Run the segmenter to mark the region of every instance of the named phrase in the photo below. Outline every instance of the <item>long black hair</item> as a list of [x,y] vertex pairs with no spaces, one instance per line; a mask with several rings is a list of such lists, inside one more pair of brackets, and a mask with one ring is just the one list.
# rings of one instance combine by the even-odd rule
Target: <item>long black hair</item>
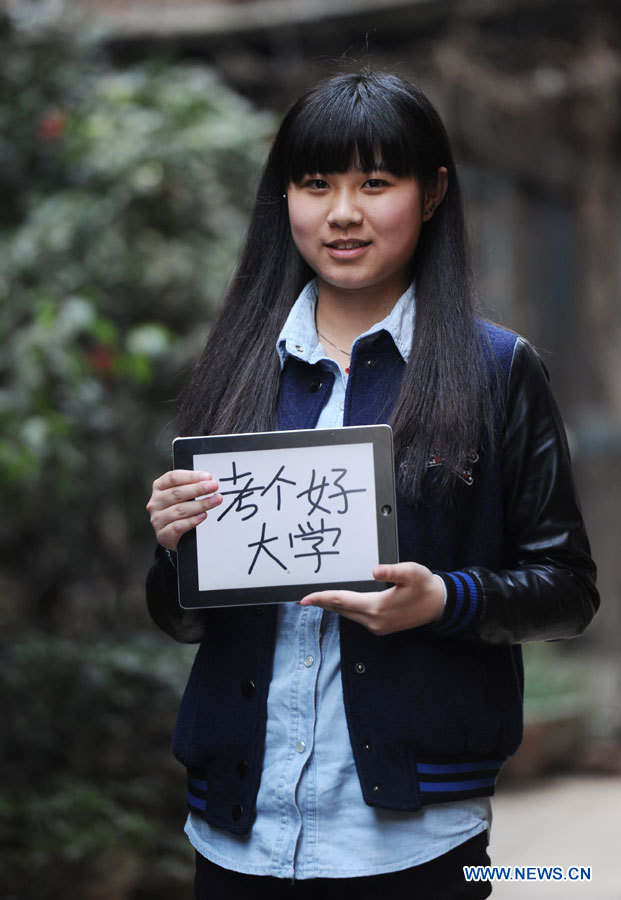
[[400,462],[400,484],[411,499],[416,499],[430,453],[438,450],[445,462],[440,480],[448,486],[452,470],[462,468],[468,457],[493,430],[489,370],[480,327],[475,317],[475,298],[468,259],[461,193],[448,137],[436,109],[420,90],[395,75],[367,72],[334,76],[314,86],[296,102],[285,117],[275,139],[261,180],[239,266],[181,404],[180,424],[181,434],[214,434],[270,430],[274,427],[281,371],[275,344],[291,307],[305,283],[315,274],[298,252],[291,237],[285,193],[290,182],[297,182],[310,173],[342,173],[354,168],[372,172],[378,165],[398,176],[414,176],[422,186],[435,185],[439,166],[448,169],[448,189],[433,217],[424,223],[411,265],[417,303],[412,348],[392,417],[396,455]]

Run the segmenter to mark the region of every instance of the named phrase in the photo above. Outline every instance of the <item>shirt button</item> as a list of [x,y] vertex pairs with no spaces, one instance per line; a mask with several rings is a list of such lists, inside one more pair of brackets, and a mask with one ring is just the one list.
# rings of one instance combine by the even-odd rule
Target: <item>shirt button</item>
[[309,668],[313,665],[314,661],[314,657],[310,655],[304,659],[304,665]]
[[301,740],[296,743],[296,751],[299,753],[303,753],[306,749],[306,743]]
[[366,671],[366,667],[364,663],[358,662],[355,666],[355,670],[357,674],[362,674]]
[[344,409],[344,402],[340,402],[339,404],[339,408],[342,412]]

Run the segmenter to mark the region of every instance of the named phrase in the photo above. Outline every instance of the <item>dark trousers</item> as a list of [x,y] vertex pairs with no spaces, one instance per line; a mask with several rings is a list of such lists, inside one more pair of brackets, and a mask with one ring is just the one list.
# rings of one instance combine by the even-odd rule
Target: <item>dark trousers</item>
[[229,897],[238,900],[281,900],[350,900],[451,900],[483,900],[491,895],[491,882],[466,882],[463,873],[463,865],[489,865],[490,861],[487,852],[487,833],[483,832],[445,854],[421,865],[393,873],[352,878],[319,878],[294,881],[267,876],[247,875],[222,868],[196,854],[195,900],[218,900]]

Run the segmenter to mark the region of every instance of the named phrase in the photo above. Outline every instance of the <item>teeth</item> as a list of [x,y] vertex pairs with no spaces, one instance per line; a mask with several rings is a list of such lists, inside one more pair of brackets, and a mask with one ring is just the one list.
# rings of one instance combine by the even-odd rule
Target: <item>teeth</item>
[[359,247],[364,246],[364,242],[360,241],[346,241],[332,244],[336,249],[354,249]]

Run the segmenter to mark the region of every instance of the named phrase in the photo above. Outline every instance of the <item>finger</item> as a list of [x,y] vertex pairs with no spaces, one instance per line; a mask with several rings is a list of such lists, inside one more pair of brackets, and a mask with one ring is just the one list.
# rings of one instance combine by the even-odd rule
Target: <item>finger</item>
[[417,564],[409,562],[389,564],[382,564],[376,565],[373,569],[373,576],[376,580],[395,583],[402,583],[413,576],[418,568]]
[[151,517],[151,523],[156,530],[160,529],[173,522],[181,520],[193,518],[202,512],[206,512],[214,508],[222,503],[223,498],[221,494],[215,493],[185,502],[178,503],[160,507],[152,510]]
[[162,546],[170,550],[176,550],[180,538],[187,532],[198,526],[206,517],[207,513],[203,511],[195,515],[184,519],[179,519],[172,522],[160,529],[156,530],[156,535],[158,543]]
[[307,595],[299,601],[300,605],[305,606],[319,606],[323,608],[329,608],[333,610],[359,610],[368,602],[369,594],[365,593],[344,590],[340,591],[319,591]]
[[379,633],[377,618],[377,599],[386,592],[365,592],[361,593],[350,591],[323,591],[308,595],[300,601],[300,605],[307,606],[315,606],[324,610],[333,612],[359,624],[374,633]]
[[175,503],[202,499],[207,496],[214,494],[218,490],[219,486],[217,480],[211,479],[173,487],[159,492],[160,498],[165,502],[161,505],[171,505]]
[[162,510],[173,505],[195,500],[216,493],[220,485],[209,476],[210,480],[195,481],[179,485],[162,490],[155,487],[150,499],[146,507],[149,512],[156,510]]
[[153,482],[153,489],[161,491],[199,481],[210,481],[212,478],[211,474],[202,470],[197,470],[175,469],[165,473]]

